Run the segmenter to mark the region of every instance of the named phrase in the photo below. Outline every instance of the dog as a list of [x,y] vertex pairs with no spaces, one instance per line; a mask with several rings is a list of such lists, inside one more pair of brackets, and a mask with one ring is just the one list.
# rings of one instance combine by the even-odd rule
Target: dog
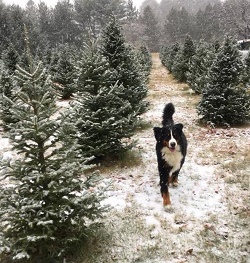
[[174,187],[178,185],[178,176],[181,169],[184,163],[187,151],[187,140],[185,135],[183,132],[183,124],[179,123],[174,125],[173,116],[175,112],[175,106],[171,103],[167,103],[163,111],[162,122],[162,127],[155,127],[153,128],[156,141],[156,151],[160,181],[160,187],[161,193],[163,200],[163,206],[167,209],[171,208],[171,204],[168,187],[172,183]]

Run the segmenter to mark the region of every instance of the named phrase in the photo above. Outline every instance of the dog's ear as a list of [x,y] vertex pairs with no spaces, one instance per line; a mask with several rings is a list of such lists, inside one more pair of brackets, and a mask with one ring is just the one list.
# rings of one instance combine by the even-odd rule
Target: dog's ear
[[174,125],[174,126],[179,129],[182,130],[183,128],[183,124],[179,123],[177,124]]
[[155,127],[153,128],[156,141],[159,141],[161,136],[162,128],[158,127]]
[[177,124],[175,124],[174,127],[176,130],[180,132],[180,134],[182,134],[183,124],[179,123]]

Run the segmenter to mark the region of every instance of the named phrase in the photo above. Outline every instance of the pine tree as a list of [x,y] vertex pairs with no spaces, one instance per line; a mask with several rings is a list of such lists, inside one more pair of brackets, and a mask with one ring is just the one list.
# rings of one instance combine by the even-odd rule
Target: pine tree
[[150,53],[148,48],[144,45],[142,45],[139,48],[138,52],[137,50],[137,56],[139,63],[141,67],[140,66],[142,73],[143,71],[145,75],[145,79],[148,80],[149,76],[152,66],[152,60],[151,53]]
[[96,184],[95,178],[91,175],[87,176],[85,172],[88,167],[83,163],[87,160],[82,159],[75,140],[72,136],[75,132],[75,127],[70,120],[67,111],[58,114],[56,104],[56,96],[49,79],[44,75],[45,71],[40,64],[36,66],[31,58],[30,52],[28,52],[29,71],[17,66],[16,76],[19,85],[15,87],[18,99],[13,107],[13,112],[19,121],[11,127],[9,137],[15,151],[18,155],[17,159],[1,164],[1,177],[6,178],[12,183],[8,185],[0,184],[0,237],[2,236],[1,252],[8,252],[14,261],[23,260],[34,262],[55,262],[66,255],[73,246],[80,241],[93,227],[95,218],[99,218],[105,208],[100,205],[104,190],[100,188],[95,190]]
[[219,50],[215,60],[212,65],[208,75],[207,82],[202,94],[202,98],[198,106],[198,112],[202,121],[216,125],[230,125],[241,124],[248,121],[250,117],[250,98],[245,88],[240,87],[240,77],[243,67],[240,55],[235,41],[230,37],[226,37],[223,45]]
[[188,70],[189,62],[191,58],[195,53],[195,46],[192,39],[189,35],[187,35],[185,40],[184,45],[179,51],[175,57],[175,60],[172,67],[172,73],[175,78],[181,82],[186,82],[187,79],[186,74]]
[[204,87],[206,83],[206,80],[208,72],[211,66],[216,54],[216,51],[213,45],[210,45],[202,41],[197,45],[195,56],[192,56],[188,66],[188,70],[186,74],[187,78],[187,82],[192,90],[197,94],[201,94]]
[[56,87],[59,87],[59,89],[62,95],[62,99],[68,99],[72,96],[75,91],[76,93],[76,77],[77,79],[75,68],[75,59],[73,55],[74,54],[73,49],[73,47],[68,45],[64,45],[66,46],[61,47],[59,52],[59,56],[56,64],[53,68],[54,74],[52,75],[52,79],[55,84]]
[[140,20],[141,20],[141,24],[142,24],[144,28],[143,33],[144,41],[147,45],[151,53],[152,52],[159,52],[160,32],[157,19],[156,16],[149,5],[145,7],[143,11],[143,15]]
[[242,75],[242,80],[243,84],[245,84],[249,89],[250,83],[250,53],[249,51],[244,61],[244,69]]
[[115,17],[111,17],[111,20],[104,30],[102,35],[100,49],[102,55],[107,59],[110,66],[115,72],[115,80],[113,84],[123,85],[124,89],[124,93],[120,95],[122,100],[128,100],[132,107],[132,111],[138,116],[147,111],[148,104],[145,100],[148,91],[143,73],[138,70],[139,66],[133,51],[131,47],[125,43],[125,40],[120,27]]
[[175,58],[178,53],[180,49],[180,46],[178,42],[177,42],[173,44],[169,46],[170,45],[164,46],[161,52],[161,61],[164,66],[168,69],[171,74],[172,72],[172,68],[175,61]]
[[0,73],[0,117],[3,122],[3,126],[5,130],[8,130],[8,126],[12,123],[18,122],[17,121],[17,120],[13,115],[11,111],[12,105],[14,101],[15,103],[15,95],[13,91],[13,87],[14,85],[13,80],[12,78],[15,70],[16,64],[18,61],[18,55],[16,51],[11,47],[4,51],[2,56],[3,60],[3,66]]
[[76,103],[72,103],[72,111],[71,116],[75,119],[78,130],[78,141],[81,146],[82,154],[87,157],[93,156],[98,159],[109,155],[118,154],[125,150],[129,149],[132,145],[128,139],[133,133],[136,123],[136,114],[132,112],[132,107],[129,101],[123,98],[126,91],[122,84],[116,83],[116,72],[110,66],[108,62],[98,51],[94,45],[87,48],[83,53],[80,66],[80,72],[78,82],[78,89],[79,91],[75,99]]

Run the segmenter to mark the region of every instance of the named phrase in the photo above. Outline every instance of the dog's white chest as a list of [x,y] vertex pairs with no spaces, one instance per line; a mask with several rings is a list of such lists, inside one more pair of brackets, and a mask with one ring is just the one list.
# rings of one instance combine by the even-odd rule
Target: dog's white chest
[[170,175],[181,168],[181,161],[183,157],[183,156],[179,149],[177,149],[173,152],[170,151],[168,147],[164,147],[161,151],[162,153],[162,157],[168,164],[168,165],[173,167],[170,172]]

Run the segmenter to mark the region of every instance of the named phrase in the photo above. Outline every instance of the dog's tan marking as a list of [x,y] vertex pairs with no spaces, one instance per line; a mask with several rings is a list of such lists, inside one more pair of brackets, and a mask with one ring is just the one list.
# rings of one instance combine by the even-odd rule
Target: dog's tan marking
[[165,193],[162,193],[163,202],[163,206],[170,206],[171,204],[170,199],[169,192]]

